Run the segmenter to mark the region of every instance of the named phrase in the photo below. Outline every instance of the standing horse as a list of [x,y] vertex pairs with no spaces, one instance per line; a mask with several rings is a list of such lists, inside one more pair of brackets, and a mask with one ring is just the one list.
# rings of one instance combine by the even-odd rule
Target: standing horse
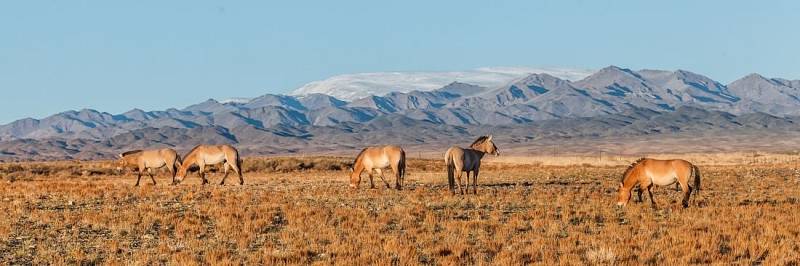
[[466,172],[466,190],[469,191],[469,173],[473,172],[473,193],[477,195],[477,179],[479,172],[480,165],[482,157],[487,153],[499,156],[499,151],[492,141],[492,135],[480,137],[471,144],[469,150],[454,146],[447,150],[444,158],[448,173],[448,181],[451,192],[455,195],[455,184],[454,175],[457,175],[458,181],[458,188],[463,196],[464,190],[462,187],[462,172]]
[[229,145],[198,145],[189,152],[187,154],[184,158],[183,163],[178,172],[177,176],[178,182],[181,182],[185,177],[189,168],[194,165],[199,166],[199,174],[202,180],[203,185],[209,183],[205,176],[205,166],[223,163],[224,176],[219,185],[224,185],[226,179],[231,169],[239,176],[240,186],[244,184],[241,167],[242,161],[237,149]]
[[135,167],[137,168],[138,176],[135,186],[139,186],[140,180],[144,171],[147,170],[148,173],[155,186],[156,182],[153,175],[153,169],[157,169],[163,167],[167,167],[172,176],[174,185],[175,179],[176,171],[181,165],[181,159],[173,149],[165,148],[166,149],[150,150],[135,150],[126,152],[119,155],[118,163],[120,168]]
[[[689,198],[692,192],[699,193],[701,177],[699,169],[694,165],[687,161],[683,160],[659,160],[655,159],[641,158],[629,166],[624,173],[620,184],[617,205],[622,207],[625,206],[631,197],[631,190],[637,185],[639,186],[638,195],[639,201],[642,201],[642,192],[646,189],[648,193],[653,207],[655,208],[656,204],[653,197],[652,189],[653,185],[667,186],[678,183],[684,195],[682,202],[684,208],[688,207]],[[689,186],[690,177],[694,177],[694,187]]]
[[386,181],[381,170],[390,167],[394,173],[396,181],[395,187],[398,191],[402,189],[402,179],[404,179],[406,167],[406,156],[404,151],[401,147],[392,145],[379,147],[369,147],[365,148],[357,155],[353,165],[352,172],[350,178],[350,188],[356,188],[360,185],[362,172],[366,171],[369,176],[371,188],[375,188],[373,180],[373,171],[377,173],[388,188],[391,188],[390,184]]

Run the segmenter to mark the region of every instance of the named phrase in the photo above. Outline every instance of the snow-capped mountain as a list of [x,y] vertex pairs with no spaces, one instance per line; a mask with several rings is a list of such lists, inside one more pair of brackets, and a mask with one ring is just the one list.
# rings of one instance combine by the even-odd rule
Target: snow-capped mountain
[[[180,109],[172,108],[160,111],[132,110],[118,115],[89,109],[62,112],[42,119],[27,118],[0,126],[0,158],[109,158],[126,149],[166,146],[187,149],[199,143],[234,143],[248,153],[295,153],[301,151],[352,149],[365,145],[385,143],[450,145],[454,139],[469,140],[477,134],[492,132],[511,141],[527,142],[545,135],[560,139],[657,134],[717,135],[738,132],[769,143],[778,138],[763,138],[764,133],[800,132],[800,80],[769,78],[752,74],[726,85],[699,74],[683,70],[633,70],[609,65],[579,80],[579,72],[525,74],[500,85],[489,85],[529,70],[508,69],[476,70],[484,73],[429,89],[432,83],[457,77],[453,72],[440,77],[426,75],[398,74],[397,84],[423,86],[411,91],[381,87],[386,94],[374,95],[370,86],[355,81],[349,92],[364,96],[351,101],[320,93],[303,93],[297,96],[268,94],[248,99],[217,100],[211,99]],[[382,73],[368,84],[388,84],[390,74]],[[328,94],[340,94],[339,90],[333,86]]]
[[311,82],[289,93],[289,95],[305,95],[317,93],[333,96],[339,99],[350,101],[373,95],[382,96],[391,92],[432,91],[454,82],[466,83],[488,88],[494,88],[506,84],[511,81],[533,74],[548,74],[566,80],[576,81],[590,75],[594,71],[582,69],[556,68],[497,67],[489,67],[466,71],[440,72],[381,72],[338,75],[323,80]]

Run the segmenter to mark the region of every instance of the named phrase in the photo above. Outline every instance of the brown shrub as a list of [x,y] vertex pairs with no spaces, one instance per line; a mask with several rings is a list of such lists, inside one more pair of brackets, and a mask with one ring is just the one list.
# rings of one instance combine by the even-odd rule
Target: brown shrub
[[24,169],[21,165],[17,164],[9,164],[2,168],[1,168],[2,173],[7,173],[5,174],[11,173],[24,171]]
[[350,167],[351,159],[334,157],[311,157],[307,158],[303,157],[272,157],[270,158],[247,158],[243,163],[243,168],[245,172],[285,172],[312,171],[337,171],[344,170]]

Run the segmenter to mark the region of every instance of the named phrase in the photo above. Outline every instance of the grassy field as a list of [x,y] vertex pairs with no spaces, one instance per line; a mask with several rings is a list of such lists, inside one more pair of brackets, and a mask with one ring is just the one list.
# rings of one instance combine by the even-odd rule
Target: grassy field
[[728,264],[798,265],[800,261],[800,178],[793,162],[743,159],[740,164],[701,164],[704,182],[699,197],[693,197],[689,209],[680,208],[678,191],[664,187],[653,190],[660,208],[652,209],[649,204],[631,203],[624,211],[614,207],[616,188],[626,163],[606,163],[602,160],[569,158],[575,165],[553,158],[533,159],[498,159],[484,164],[478,195],[454,196],[446,189],[446,177],[439,161],[410,160],[405,190],[369,189],[366,176],[359,191],[347,188],[347,159],[327,158],[297,158],[249,159],[244,162],[246,185],[219,186],[220,173],[209,178],[213,185],[202,186],[195,174],[178,186],[169,186],[170,179],[161,171],[156,187],[145,177],[140,188],[133,187],[135,175],[119,173],[109,162],[67,162],[0,164],[0,264],[261,264],[448,265],[481,264],[513,265],[528,264],[608,264],[627,265],[650,264],[661,265],[721,263]]

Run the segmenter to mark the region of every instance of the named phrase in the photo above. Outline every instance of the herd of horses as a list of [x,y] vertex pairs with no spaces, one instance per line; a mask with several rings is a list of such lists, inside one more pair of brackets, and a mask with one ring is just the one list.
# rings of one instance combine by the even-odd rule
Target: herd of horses
[[[244,184],[241,165],[242,160],[237,149],[229,145],[198,145],[181,158],[174,149],[140,150],[129,151],[119,155],[119,168],[136,168],[138,175],[135,187],[139,185],[143,173],[147,172],[155,186],[156,182],[152,171],[165,166],[172,175],[173,185],[180,184],[191,167],[198,167],[203,186],[209,183],[205,176],[207,166],[223,163],[224,176],[219,185],[224,185],[231,170],[238,175],[240,185]],[[684,208],[689,206],[689,198],[693,192],[697,194],[700,189],[700,172],[698,167],[685,160],[662,160],[643,158],[631,164],[623,173],[618,192],[617,205],[623,207],[629,202],[634,191],[638,194],[638,201],[642,202],[642,194],[646,189],[653,207],[656,205],[652,191],[653,186],[669,186],[677,184],[683,192],[682,204]],[[478,137],[468,148],[453,146],[445,152],[444,160],[447,171],[449,190],[456,195],[456,187],[461,194],[469,193],[470,173],[472,174],[472,193],[477,195],[477,182],[482,158],[487,154],[499,156],[500,152],[490,135]],[[369,177],[371,188],[375,188],[373,177],[376,173],[388,188],[392,188],[383,175],[383,169],[391,168],[395,178],[395,188],[401,191],[406,170],[406,153],[401,147],[393,145],[368,147],[361,150],[352,164],[349,187],[356,189],[360,186],[362,173],[366,173]],[[466,185],[461,179],[466,172]],[[693,179],[693,184],[688,183]]]

